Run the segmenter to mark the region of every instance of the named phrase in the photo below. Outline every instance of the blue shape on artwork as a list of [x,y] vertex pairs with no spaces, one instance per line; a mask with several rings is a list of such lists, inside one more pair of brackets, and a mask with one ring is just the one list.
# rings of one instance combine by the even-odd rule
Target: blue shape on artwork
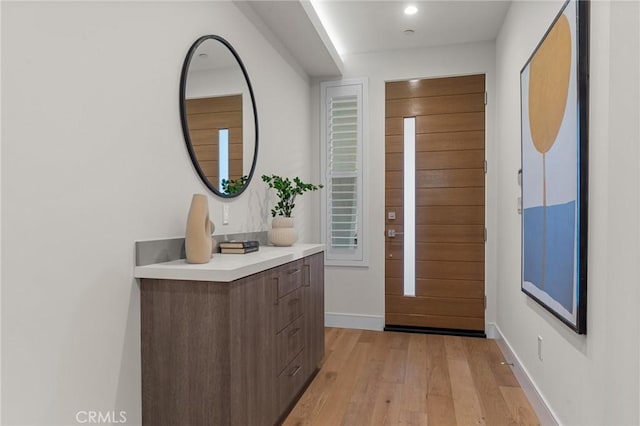
[[[524,229],[523,234],[524,250],[523,269],[524,280],[530,282],[545,292],[570,312],[573,312],[575,257],[575,201],[563,204],[544,207],[539,206],[524,209],[523,214]],[[546,258],[544,288],[542,288],[542,280],[543,264],[542,260],[543,230],[543,224],[546,209]]]

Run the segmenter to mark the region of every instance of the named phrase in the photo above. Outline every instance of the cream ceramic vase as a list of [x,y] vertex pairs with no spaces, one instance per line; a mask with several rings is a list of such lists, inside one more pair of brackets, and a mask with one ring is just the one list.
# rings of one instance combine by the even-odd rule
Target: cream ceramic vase
[[297,241],[298,237],[297,233],[294,227],[294,220],[290,217],[279,216],[272,219],[272,229],[268,231],[268,236],[271,243],[276,246],[290,246]]
[[212,256],[213,242],[211,235],[215,228],[209,217],[208,202],[206,195],[202,194],[194,194],[191,203],[188,215],[185,242],[186,259],[188,263],[193,263],[200,264],[209,262]]

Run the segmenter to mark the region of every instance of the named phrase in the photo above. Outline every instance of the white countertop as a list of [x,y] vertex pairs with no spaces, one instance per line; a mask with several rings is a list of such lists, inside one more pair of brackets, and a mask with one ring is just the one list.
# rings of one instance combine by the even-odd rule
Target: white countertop
[[227,254],[215,253],[211,260],[205,264],[189,264],[184,259],[135,267],[134,278],[144,278],[182,280],[230,282],[301,258],[324,251],[324,244],[295,244],[289,247],[260,246],[257,252],[246,254]]

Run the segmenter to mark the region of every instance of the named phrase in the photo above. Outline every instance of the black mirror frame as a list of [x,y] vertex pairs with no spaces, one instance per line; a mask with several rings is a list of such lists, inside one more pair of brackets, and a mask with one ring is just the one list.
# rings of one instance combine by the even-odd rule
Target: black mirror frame
[[[253,89],[246,69],[241,59],[236,51],[227,40],[220,36],[214,35],[205,35],[198,38],[191,46],[185,58],[181,72],[180,83],[179,96],[180,116],[184,139],[191,161],[198,175],[203,183],[216,195],[223,198],[235,198],[242,194],[248,186],[253,176],[257,162],[259,133],[258,126],[258,117]],[[209,181],[198,163],[191,141],[186,115],[186,92],[187,76],[190,64],[193,56],[200,44],[209,39],[216,40],[226,46],[233,55],[240,66],[249,90],[253,111],[255,134],[255,143],[251,168],[246,183],[238,192],[231,194],[225,194],[220,191]]]

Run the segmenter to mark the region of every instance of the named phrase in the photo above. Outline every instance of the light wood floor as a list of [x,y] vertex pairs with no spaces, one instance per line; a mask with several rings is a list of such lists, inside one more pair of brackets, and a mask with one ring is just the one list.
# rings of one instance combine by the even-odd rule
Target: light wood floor
[[284,425],[442,425],[536,425],[540,422],[508,366],[499,363],[505,360],[495,342],[486,339],[331,328],[326,328],[326,349],[322,368],[285,421]]

